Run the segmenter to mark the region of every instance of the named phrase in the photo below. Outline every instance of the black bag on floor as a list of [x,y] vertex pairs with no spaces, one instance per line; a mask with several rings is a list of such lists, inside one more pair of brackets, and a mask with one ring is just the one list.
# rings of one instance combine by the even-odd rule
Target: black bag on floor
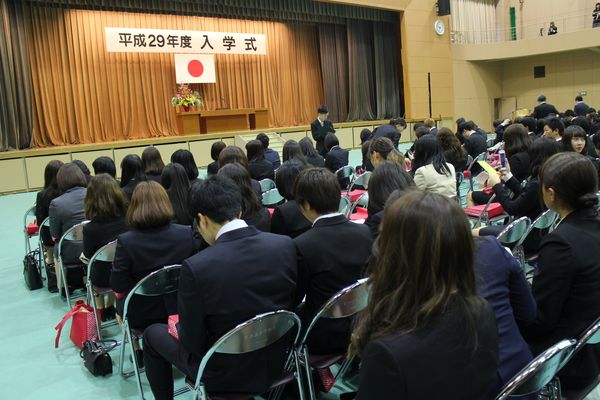
[[29,290],[36,290],[42,288],[43,285],[38,263],[39,257],[39,250],[35,250],[26,254],[23,260],[24,269],[23,272],[25,282]]
[[58,292],[57,281],[56,273],[54,268],[54,264],[45,264],[46,275],[47,279],[47,288],[49,292],[54,293]]
[[[95,340],[90,341],[85,341],[83,344],[83,348],[80,353],[80,355],[84,361],[84,366],[95,376],[102,376],[112,374],[112,360],[108,352],[115,348],[117,345],[117,340],[107,340],[103,341]],[[111,345],[104,347],[104,343],[111,343]]]

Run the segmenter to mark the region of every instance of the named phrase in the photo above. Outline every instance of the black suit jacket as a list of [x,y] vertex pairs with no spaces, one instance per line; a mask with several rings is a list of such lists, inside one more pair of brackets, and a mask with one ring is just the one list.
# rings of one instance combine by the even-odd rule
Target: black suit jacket
[[384,124],[376,128],[373,134],[372,140],[379,137],[386,137],[390,139],[396,148],[397,148],[401,135],[401,134],[394,125],[388,124]]
[[531,116],[537,119],[542,119],[547,117],[548,115],[553,114],[558,115],[559,113],[557,109],[552,105],[547,103],[541,103],[534,108],[534,111]]
[[210,176],[216,175],[218,173],[219,167],[218,161],[212,161],[207,167],[207,175]]
[[[83,232],[84,236],[83,243],[83,255],[89,260],[94,254],[99,249],[110,242],[116,240],[119,235],[125,232],[129,229],[125,222],[124,215],[109,221],[101,222],[91,221],[83,227]],[[95,263],[91,278],[93,284],[102,287],[110,287],[110,275],[112,264],[99,261]]]
[[[47,188],[37,193],[36,198],[35,213],[37,224],[41,225],[44,220],[49,217],[49,209],[51,201],[61,194],[56,190],[52,190],[51,188]],[[48,225],[40,229],[40,234],[44,245],[49,246],[54,246],[54,239],[53,241]]]
[[132,195],[135,189],[135,188],[139,182],[135,179],[131,179],[126,185],[121,187],[121,188],[129,201],[131,201]]
[[514,154],[509,158],[510,167],[511,171],[515,178],[520,182],[524,181],[530,174],[530,159],[528,153],[525,151]]
[[304,216],[295,200],[290,200],[283,204],[275,207],[271,220],[271,232],[274,233],[288,236],[294,238],[302,234],[312,227],[312,223]]
[[317,117],[311,124],[311,130],[312,136],[316,143],[316,151],[324,157],[327,153],[324,146],[324,140],[325,136],[329,133],[336,133],[332,122],[328,120],[324,121],[322,126],[320,122]]
[[270,215],[268,209],[262,206],[260,209],[254,212],[250,213],[246,213],[243,217],[244,220],[248,225],[253,226],[259,230],[265,232],[270,232]]
[[320,168],[324,167],[324,159],[321,155],[317,154],[316,156],[306,156],[307,163],[316,168]]
[[[158,228],[142,230],[133,229],[118,236],[118,240],[110,280],[111,288],[118,293],[128,293],[138,281],[152,272],[169,265],[176,264],[181,264],[183,260],[191,256],[196,251],[197,243],[191,227],[174,224],[168,224]],[[176,313],[176,295],[168,295],[161,298],[145,297],[131,301],[129,315],[132,328],[144,328],[152,323],[159,322],[166,323],[168,315]],[[117,310],[122,314],[124,303],[124,298],[117,302]]]
[[274,169],[273,164],[269,161],[263,158],[259,160],[253,160],[248,163],[248,170],[252,179],[259,181],[263,179],[269,179],[274,180]]
[[448,400],[485,399],[489,392],[495,379],[498,354],[498,341],[496,323],[493,311],[486,301],[479,308],[480,317],[474,323],[475,332],[478,338],[478,345],[475,351],[467,338],[469,333],[464,315],[451,304],[444,313],[433,318],[431,323],[417,331],[404,335],[396,334],[380,338],[370,342],[363,351],[357,400],[398,400],[403,399],[420,400],[441,399]]
[[[565,218],[554,231],[547,235],[542,241],[538,260],[539,272],[534,278],[532,290],[537,304],[537,316],[535,322],[522,331],[536,354],[562,339],[578,338],[582,333],[600,314],[600,259],[597,255],[597,251],[600,247],[600,220],[595,209],[582,209],[572,213]],[[600,346],[585,346],[567,365],[559,374],[563,387],[572,387],[600,373]]]
[[[298,286],[296,294],[296,299],[299,303],[306,294],[306,298],[302,314],[303,326],[307,326],[323,304],[339,291],[355,282],[362,277],[366,263],[371,253],[372,236],[368,227],[348,221],[343,215],[318,220],[311,229],[294,239],[298,254]],[[349,342],[350,334],[350,320],[332,321],[323,320],[316,325],[309,337],[308,347],[311,353],[331,354],[345,350]]]
[[348,151],[338,146],[333,146],[327,154],[325,161],[325,167],[331,171],[335,173],[339,169],[347,165],[348,165],[349,155]]
[[585,117],[588,110],[590,108],[586,103],[582,102],[579,102],[575,104],[574,108],[574,112],[576,116],[581,116]]
[[[179,317],[178,332],[182,351],[186,352],[196,364],[212,344],[220,337],[238,324],[262,313],[292,308],[297,275],[296,253],[292,240],[284,236],[260,232],[251,226],[228,232],[219,237],[213,245],[184,261],[179,284],[178,305]],[[281,371],[278,367],[285,357],[280,346],[275,346],[264,351],[258,351],[241,356],[216,355],[205,371],[203,379],[209,391],[216,392],[234,391],[259,393],[265,390]]]

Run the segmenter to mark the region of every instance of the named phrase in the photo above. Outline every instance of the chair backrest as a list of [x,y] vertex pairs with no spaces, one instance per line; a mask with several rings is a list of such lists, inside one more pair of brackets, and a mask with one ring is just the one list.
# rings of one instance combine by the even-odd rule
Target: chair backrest
[[34,205],[27,210],[24,215],[24,221],[23,225],[25,230],[27,229],[27,225],[35,220],[35,210],[36,206]]
[[178,288],[181,265],[176,263],[175,265],[165,266],[158,270],[154,271],[139,281],[128,294],[125,300],[123,313],[125,318],[127,317],[128,307],[130,302],[134,295],[143,296],[160,296],[176,292]]
[[581,348],[588,344],[594,345],[600,343],[600,317],[594,321],[586,330],[581,336],[578,341],[574,352],[578,352]]
[[486,160],[487,155],[487,151],[485,152],[483,152],[480,154],[474,159],[472,159],[472,160],[468,167],[468,169],[470,172],[474,164],[480,161]]
[[337,179],[342,179],[346,178],[350,179],[354,173],[354,168],[350,166],[346,166],[342,167],[335,172],[335,175],[339,178]]
[[368,189],[368,185],[372,172],[368,171],[367,171],[358,176],[356,176],[349,187],[348,192],[352,191],[353,188],[357,186],[361,186],[366,190]]
[[71,241],[83,241],[83,227],[90,221],[86,220],[67,229],[61,237],[58,243],[57,251],[59,262],[62,265],[62,247],[64,243]]
[[367,209],[369,200],[368,192],[364,192],[366,193],[361,194],[359,198],[353,203],[352,204],[350,208],[349,216],[353,213],[357,206],[360,206]]
[[87,273],[87,280],[91,279],[92,270],[94,266],[97,261],[106,262],[113,262],[117,245],[117,240],[110,242],[97,250],[89,260],[88,264]]
[[533,360],[518,373],[502,388],[501,392],[497,395],[496,400],[502,400],[506,399],[510,396],[522,396],[537,392],[550,382],[571,357],[575,348],[576,340],[563,340],[552,346],[545,351]]
[[516,246],[521,245],[529,231],[531,224],[531,220],[527,217],[521,217],[508,225],[496,238],[505,246]]
[[351,212],[351,203],[349,198],[345,196],[341,196],[340,200],[339,209],[338,211],[343,214],[348,218]]
[[320,318],[333,319],[347,318],[356,314],[367,307],[369,295],[368,278],[364,278],[359,280],[355,283],[343,289],[330,298],[319,310],[304,333],[301,343],[305,342],[314,326]]
[[538,229],[542,230],[551,228],[559,217],[559,214],[551,210],[547,210],[539,216],[531,225],[531,229]]
[[271,206],[276,205],[280,203],[284,200],[284,197],[282,196],[281,195],[277,189],[272,189],[267,191],[262,194],[262,204],[265,206]]
[[301,322],[297,315],[289,311],[280,310],[258,315],[251,319],[238,325],[224,335],[213,344],[203,357],[200,363],[196,380],[196,387],[200,386],[202,382],[202,376],[205,368],[210,359],[215,353],[228,354],[234,354],[238,355],[258,350],[265,348],[278,341],[295,328],[295,334],[293,344],[297,344],[300,333]]
[[276,185],[274,181],[270,179],[266,178],[259,181],[260,186],[261,188],[261,192],[264,193],[268,191],[276,188]]

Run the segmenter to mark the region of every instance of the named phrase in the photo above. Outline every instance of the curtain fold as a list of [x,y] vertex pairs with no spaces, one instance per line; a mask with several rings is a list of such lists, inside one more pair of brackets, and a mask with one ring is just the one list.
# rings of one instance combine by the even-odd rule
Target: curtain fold
[[330,114],[329,118],[334,122],[342,122],[347,120],[348,116],[348,45],[345,26],[332,24],[319,24],[319,37],[321,68],[324,90],[325,103],[328,107]]
[[204,109],[231,108],[268,108],[270,126],[290,126],[308,124],[312,119],[317,106],[323,102],[323,87],[320,69],[316,26],[288,24],[275,22],[238,20],[185,16],[31,7],[27,16],[30,40],[29,46],[34,94],[34,115],[33,146],[38,147],[176,135],[177,131],[175,113],[169,101],[176,91],[174,55],[161,53],[107,53],[105,49],[104,26],[123,26],[135,28],[178,29],[262,33],[267,35],[267,56],[229,55],[215,55],[217,84],[192,85],[204,95]]
[[373,32],[372,23],[368,21],[361,21],[347,20],[348,53],[349,75],[349,110],[348,121],[370,120],[374,119],[373,109],[376,107],[375,102],[374,57],[374,53]]
[[27,45],[28,39],[24,24],[23,9],[21,5],[9,0],[0,0],[0,151],[26,148],[30,146],[33,123],[32,124],[32,91],[31,78],[29,70],[29,57]]
[[455,33],[454,40],[458,43],[470,43],[474,44],[491,43],[496,41],[496,32],[497,28],[496,19],[496,0],[451,0],[451,8],[452,12],[451,17],[452,29]]
[[373,23],[374,47],[374,57],[376,100],[376,118],[381,119],[397,117],[404,114],[403,106],[401,102],[400,85],[399,75],[402,68],[399,55],[400,49],[398,38],[399,28],[397,24]]

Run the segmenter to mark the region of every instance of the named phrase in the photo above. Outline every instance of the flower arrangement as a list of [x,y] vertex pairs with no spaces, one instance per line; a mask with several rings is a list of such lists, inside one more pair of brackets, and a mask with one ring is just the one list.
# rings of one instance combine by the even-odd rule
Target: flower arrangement
[[176,95],[171,99],[171,105],[176,106],[181,105],[187,111],[190,107],[202,104],[202,98],[198,91],[194,91],[186,84],[180,84],[177,91]]

